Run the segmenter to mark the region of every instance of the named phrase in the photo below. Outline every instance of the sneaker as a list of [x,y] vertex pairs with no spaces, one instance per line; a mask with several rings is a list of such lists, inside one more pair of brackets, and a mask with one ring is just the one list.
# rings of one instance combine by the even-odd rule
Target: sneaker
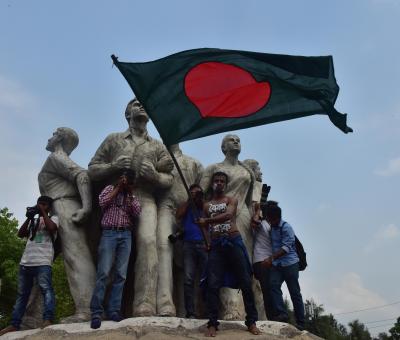
[[101,319],[97,317],[93,318],[91,320],[90,326],[92,329],[96,329],[100,328],[101,324]]
[[280,314],[275,316],[271,319],[274,321],[283,322],[288,323],[289,319],[287,315],[284,314]]
[[196,319],[196,316],[193,314],[186,314],[186,318],[189,319]]
[[296,324],[295,327],[300,331],[301,331],[305,330],[305,326],[301,324]]
[[115,322],[119,322],[123,320],[124,319],[119,313],[115,313],[110,317],[110,321],[111,320]]
[[12,332],[18,331],[18,330],[15,326],[11,325],[10,325],[6,327],[1,330],[0,331],[0,336],[1,336],[7,333]]

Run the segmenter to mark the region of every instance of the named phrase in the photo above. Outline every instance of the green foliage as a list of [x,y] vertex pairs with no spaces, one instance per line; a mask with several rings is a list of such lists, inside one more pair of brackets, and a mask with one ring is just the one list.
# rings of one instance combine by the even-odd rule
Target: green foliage
[[363,323],[359,322],[358,320],[354,320],[348,324],[350,329],[350,333],[349,334],[351,339],[354,340],[370,340],[372,339],[370,334],[368,330]]
[[312,333],[321,337],[325,339],[332,340],[338,340],[347,339],[347,330],[343,325],[339,324],[332,314],[327,315],[323,315],[324,309],[322,305],[318,305],[312,300],[306,300],[305,305],[306,329]]
[[396,322],[393,327],[389,330],[390,334],[391,334],[390,339],[396,340],[400,340],[400,317],[398,317]]
[[17,291],[17,281],[19,266],[19,262],[23,252],[25,243],[24,241],[17,237],[18,222],[8,210],[7,208],[0,209],[0,278],[1,282],[0,289],[0,328],[7,324],[14,304]]
[[55,293],[56,303],[56,323],[60,319],[67,316],[74,314],[74,302],[70,293],[68,281],[65,273],[64,262],[62,256],[58,256],[53,265],[53,285]]

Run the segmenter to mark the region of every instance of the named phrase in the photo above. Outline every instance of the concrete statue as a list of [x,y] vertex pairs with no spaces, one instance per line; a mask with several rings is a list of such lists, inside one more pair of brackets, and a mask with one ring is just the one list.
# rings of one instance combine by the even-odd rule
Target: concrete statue
[[[167,237],[176,231],[176,226],[175,215],[177,207],[188,199],[188,195],[176,168],[172,170],[173,180],[173,185],[168,189],[160,192],[158,198],[158,215],[157,238],[157,244],[159,264],[157,287],[157,315],[166,316],[176,316],[176,309],[173,300],[173,270],[172,266],[173,262],[173,246]],[[200,162],[188,156],[183,154],[178,144],[170,146],[170,150],[175,157],[182,172],[188,186],[195,183],[198,184],[202,174],[203,168]],[[177,290],[183,290],[183,283],[176,285]],[[175,296],[182,296],[178,292]]]
[[56,130],[48,141],[46,149],[51,152],[44,164],[38,176],[40,193],[54,198],[53,211],[58,217],[60,226],[59,230],[65,267],[71,294],[75,303],[76,313],[65,322],[77,322],[89,319],[89,304],[95,281],[95,266],[86,239],[85,228],[87,219],[91,211],[92,206],[91,185],[87,171],[71,160],[69,156],[79,143],[78,134],[70,128],[62,127]]
[[[250,227],[250,223],[253,209],[252,205],[253,199],[253,192],[255,180],[255,176],[253,172],[249,167],[238,160],[241,149],[240,139],[237,135],[229,134],[222,139],[221,149],[225,156],[225,158],[222,162],[210,165],[205,170],[202,178],[200,184],[206,192],[210,187],[212,175],[217,171],[224,171],[228,176],[228,180],[227,187],[225,192],[227,196],[238,198],[237,218],[236,223],[247,249],[249,255],[251,256],[253,243],[252,234]],[[243,319],[244,315],[243,303],[240,296],[237,291],[229,288],[222,288],[220,294],[222,307],[221,312],[221,318],[227,320],[238,320]],[[260,289],[254,289],[257,305],[263,306],[258,301],[263,298],[257,293]],[[260,319],[263,317],[262,308],[258,308]]]
[[126,287],[126,289],[134,289],[133,316],[145,316],[156,315],[157,309],[157,288],[158,266],[157,241],[157,215],[156,192],[170,188],[173,182],[173,176],[171,172],[173,168],[173,163],[164,145],[148,135],[147,126],[149,119],[142,105],[135,99],[128,103],[125,114],[129,127],[125,132],[110,134],[101,144],[89,164],[89,174],[92,181],[106,181],[111,183],[120,170],[125,168],[134,170],[136,174],[136,180],[135,193],[142,205],[142,212],[136,228],[136,258],[134,272],[135,278],[133,287]]

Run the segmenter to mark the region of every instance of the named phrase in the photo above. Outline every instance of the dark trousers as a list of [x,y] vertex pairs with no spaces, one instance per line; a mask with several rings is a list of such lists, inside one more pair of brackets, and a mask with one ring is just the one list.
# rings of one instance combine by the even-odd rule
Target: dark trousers
[[268,320],[272,320],[276,313],[274,310],[273,305],[271,293],[270,280],[270,268],[262,267],[261,262],[253,263],[253,270],[255,278],[259,281],[262,290],[264,306],[266,315]]
[[281,287],[285,281],[290,295],[293,306],[296,319],[296,323],[300,326],[304,326],[305,320],[305,315],[304,306],[300,289],[299,280],[299,276],[298,263],[284,267],[282,266],[272,266],[270,276],[271,291],[274,307],[279,315],[288,316],[288,314],[283,300]]
[[195,308],[194,304],[195,294],[195,282],[196,274],[197,272],[200,278],[204,273],[208,255],[205,246],[204,242],[192,241],[184,241],[183,249],[184,279],[184,298],[186,313],[187,317],[195,315]]
[[246,313],[246,325],[249,326],[253,324],[257,321],[258,317],[257,311],[255,305],[254,295],[252,289],[252,275],[245,255],[242,248],[237,244],[228,242],[230,244],[212,246],[209,255],[207,277],[207,301],[209,316],[209,326],[218,326],[219,291],[223,284],[225,268],[230,268],[237,278],[241,289]]

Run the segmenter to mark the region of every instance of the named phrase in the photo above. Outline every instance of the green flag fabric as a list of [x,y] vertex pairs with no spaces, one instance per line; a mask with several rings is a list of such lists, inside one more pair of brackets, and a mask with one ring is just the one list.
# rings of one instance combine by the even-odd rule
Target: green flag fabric
[[214,134],[318,114],[328,115],[333,124],[346,133],[353,131],[346,125],[346,114],[342,114],[335,110],[334,106],[339,90],[334,74],[333,61],[332,56],[320,57],[305,57],[208,48],[184,51],[151,62],[135,63],[119,62],[116,57],[112,56],[114,62],[129,84],[137,98],[141,102],[160,134],[165,144],[169,145]]

